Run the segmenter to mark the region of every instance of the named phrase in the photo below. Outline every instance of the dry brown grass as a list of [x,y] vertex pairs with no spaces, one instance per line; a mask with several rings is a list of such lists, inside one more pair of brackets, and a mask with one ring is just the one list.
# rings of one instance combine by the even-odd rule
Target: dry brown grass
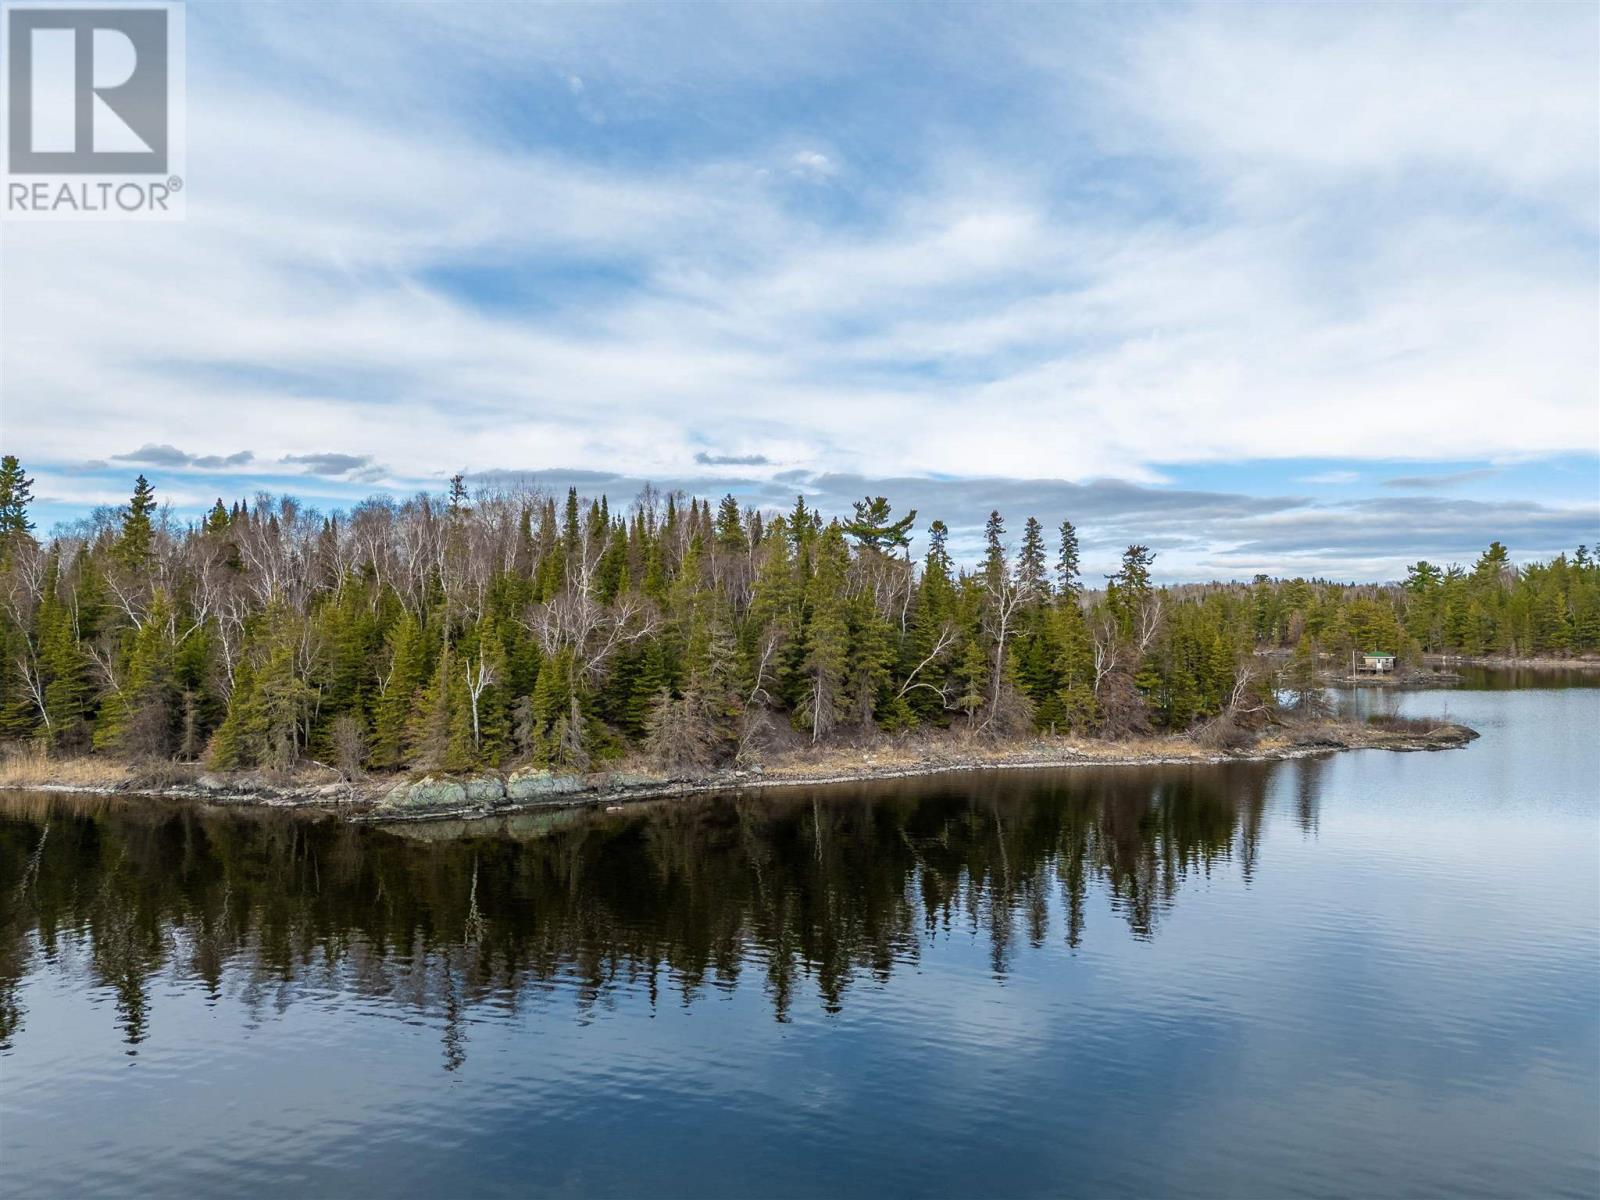
[[86,756],[63,758],[52,758],[43,746],[36,742],[15,743],[0,751],[0,788],[22,788],[49,785],[83,787],[114,787],[126,782],[130,776],[125,764],[111,760]]
[[1367,727],[1387,732],[1417,734],[1426,734],[1448,722],[1438,719],[1423,717],[1408,717],[1392,714],[1371,714],[1366,719]]
[[831,776],[890,774],[896,771],[919,772],[949,767],[1052,765],[1067,763],[1166,761],[1209,758],[1217,751],[1186,735],[1142,736],[1115,741],[1073,737],[995,738],[959,731],[947,734],[885,738],[855,746],[837,746],[791,750],[763,756],[764,774],[768,780],[803,779]]

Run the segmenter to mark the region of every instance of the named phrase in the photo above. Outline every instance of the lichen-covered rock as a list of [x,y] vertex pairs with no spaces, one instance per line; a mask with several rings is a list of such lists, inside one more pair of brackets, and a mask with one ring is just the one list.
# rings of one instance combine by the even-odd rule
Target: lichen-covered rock
[[629,789],[659,785],[661,781],[658,777],[648,775],[618,771],[610,773],[603,781],[603,786],[612,789]]
[[508,799],[517,803],[535,802],[583,790],[583,778],[575,775],[557,775],[545,769],[524,769],[513,773],[505,785],[505,793]]
[[467,806],[467,794],[465,786],[459,781],[431,776],[414,781],[404,781],[395,785],[380,803],[380,808],[411,811],[460,809]]
[[463,782],[467,801],[474,806],[493,807],[502,804],[506,798],[506,786],[500,778],[493,776],[471,777]]

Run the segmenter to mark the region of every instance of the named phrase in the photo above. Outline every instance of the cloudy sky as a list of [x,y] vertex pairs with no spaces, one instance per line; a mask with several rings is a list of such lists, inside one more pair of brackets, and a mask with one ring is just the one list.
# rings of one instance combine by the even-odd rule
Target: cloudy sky
[[188,8],[187,221],[168,224],[11,224],[0,230],[0,431],[34,476],[41,527],[123,499],[140,470],[180,512],[268,488],[333,508],[376,491],[438,490],[456,470],[490,481],[515,475],[628,500],[644,481],[783,506],[800,490],[832,510],[879,491],[955,526],[964,546],[988,509],[1079,523],[1095,570],[1133,538],[1154,545],[1165,578],[1244,577],[1258,570],[1387,579],[1416,557],[1465,561],[1493,537],[1528,559],[1600,539],[1600,37],[1594,4],[1042,7],[240,4],[193,1]]

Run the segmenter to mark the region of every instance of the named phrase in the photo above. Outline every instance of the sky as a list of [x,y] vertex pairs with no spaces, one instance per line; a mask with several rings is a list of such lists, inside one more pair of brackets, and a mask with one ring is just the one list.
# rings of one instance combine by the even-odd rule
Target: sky
[[375,493],[439,492],[457,471],[477,487],[521,480],[629,501],[644,483],[786,509],[797,492],[835,514],[868,493],[949,523],[955,549],[971,554],[987,511],[1078,525],[1091,575],[1133,540],[1153,546],[1161,579],[1247,578],[1257,572],[1389,580],[1418,558],[1467,563],[1493,538],[1527,561],[1600,541],[1600,28],[1595,5],[756,5],[234,4],[191,0],[187,16],[187,220],[168,223],[40,223],[0,225],[0,445],[32,474],[40,529],[124,500],[140,471],[180,516],[265,489],[333,510]]

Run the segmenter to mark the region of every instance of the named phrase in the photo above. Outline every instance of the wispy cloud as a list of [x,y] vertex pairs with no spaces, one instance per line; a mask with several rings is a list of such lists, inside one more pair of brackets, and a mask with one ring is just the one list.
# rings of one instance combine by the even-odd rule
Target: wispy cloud
[[355,455],[333,452],[293,454],[281,456],[280,463],[302,466],[305,474],[363,480],[380,478],[384,468],[375,465],[371,455]]
[[[189,28],[189,145],[209,166],[190,190],[187,222],[137,230],[28,223],[8,229],[1,293],[6,443],[43,468],[100,459],[189,471],[290,466],[341,486],[438,480],[448,463],[484,474],[551,462],[638,479],[671,477],[688,464],[873,477],[1156,481],[1157,466],[1304,457],[1365,462],[1396,457],[1466,461],[1600,446],[1600,312],[1593,276],[1597,201],[1595,15],[1587,6],[1185,7],[930,10],[885,6],[693,8],[199,5]],[[221,428],[255,463],[175,449],[201,432]],[[309,13],[326,36],[302,36]]]
[[211,470],[248,465],[254,458],[253,452],[245,450],[225,455],[196,455],[181,450],[169,444],[151,444],[147,443],[134,452],[110,455],[111,460],[171,468],[183,468],[188,467]]
[[1393,489],[1424,490],[1453,487],[1474,481],[1493,477],[1501,472],[1496,468],[1481,468],[1435,475],[1420,475],[1392,477],[1382,480],[1382,486]]
[[838,164],[826,154],[813,149],[797,151],[791,158],[791,166],[795,173],[813,179],[825,179],[836,175],[839,169]]
[[694,461],[699,464],[712,466],[723,465],[737,465],[744,466],[767,465],[771,461],[763,454],[715,454],[702,451],[695,454]]

